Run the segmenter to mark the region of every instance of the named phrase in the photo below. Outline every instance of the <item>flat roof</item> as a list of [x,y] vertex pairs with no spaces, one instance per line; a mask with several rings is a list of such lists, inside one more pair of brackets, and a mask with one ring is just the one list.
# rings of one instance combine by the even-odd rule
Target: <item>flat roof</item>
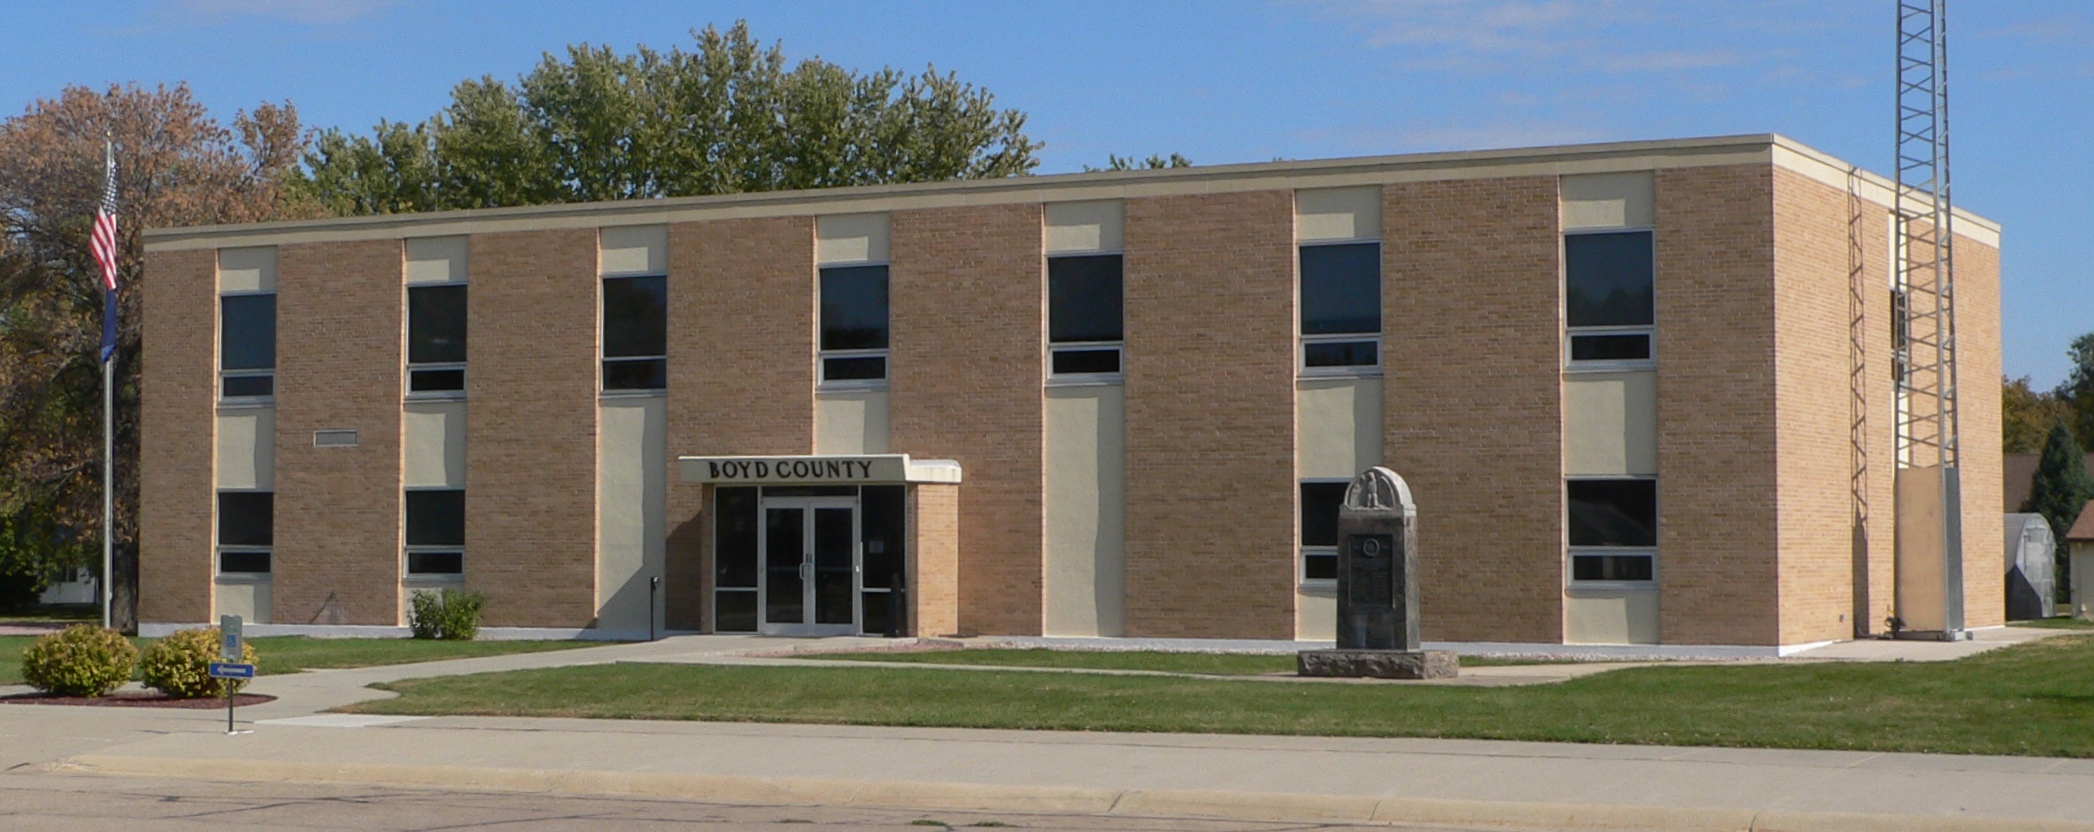
[[[147,251],[160,251],[681,222],[757,217],[866,213],[924,208],[1038,202],[1060,202],[1536,175],[1586,174],[1760,163],[1785,168],[1887,207],[1892,203],[1895,183],[1783,136],[1762,134],[1204,166],[1169,169],[1112,171],[714,195],[149,229],[143,234]],[[2000,225],[1959,208],[1955,213],[1959,233],[1997,248]]]

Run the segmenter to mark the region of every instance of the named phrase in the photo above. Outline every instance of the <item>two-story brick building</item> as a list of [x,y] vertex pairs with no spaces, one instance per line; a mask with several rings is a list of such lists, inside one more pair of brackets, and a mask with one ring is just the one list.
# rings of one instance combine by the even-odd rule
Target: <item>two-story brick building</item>
[[[974,180],[970,181],[157,230],[147,233],[141,619],[151,631],[231,612],[277,626],[396,628],[415,589],[463,585],[486,593],[489,624],[625,636],[660,626],[713,632],[973,634],[1328,639],[1333,628],[1334,511],[1343,480],[1376,463],[1402,473],[1419,501],[1425,638],[1439,642],[1795,646],[1878,632],[1895,609],[1891,184],[1777,135]],[[1964,582],[1968,627],[2001,623],[2000,513],[1997,396],[1962,401]],[[1999,375],[1998,226],[1964,213],[1955,222],[1961,377]]]

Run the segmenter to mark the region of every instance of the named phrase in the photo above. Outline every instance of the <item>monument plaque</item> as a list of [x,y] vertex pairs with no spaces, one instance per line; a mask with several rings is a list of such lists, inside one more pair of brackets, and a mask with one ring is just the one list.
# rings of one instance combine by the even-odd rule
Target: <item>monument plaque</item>
[[1416,509],[1406,483],[1396,473],[1382,466],[1362,472],[1348,487],[1338,518],[1339,554],[1337,605],[1337,650],[1302,651],[1297,658],[1300,675],[1416,679],[1449,678],[1458,673],[1458,658],[1453,652],[1420,650]]

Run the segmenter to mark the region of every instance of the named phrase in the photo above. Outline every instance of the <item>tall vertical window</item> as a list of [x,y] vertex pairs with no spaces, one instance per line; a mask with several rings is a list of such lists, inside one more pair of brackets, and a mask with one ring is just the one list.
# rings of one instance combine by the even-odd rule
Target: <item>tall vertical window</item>
[[1049,257],[1048,261],[1050,376],[1069,380],[1117,378],[1122,371],[1121,361],[1124,333],[1124,306],[1122,256],[1117,254]]
[[820,268],[820,383],[826,386],[883,386],[888,378],[889,318],[889,281],[887,265],[855,265]]
[[467,286],[463,284],[417,285],[408,287],[408,391],[410,395],[426,396],[462,393],[465,388],[465,365],[467,354]]
[[276,349],[276,297],[274,293],[244,293],[222,295],[220,314],[221,396],[226,399],[265,398],[272,395]]
[[465,505],[463,489],[411,489],[404,492],[405,572],[408,576],[462,575],[465,534]]
[[1300,567],[1299,580],[1305,584],[1331,584],[1338,576],[1338,515],[1349,480],[1310,480],[1299,483],[1300,528],[1299,533]]
[[1657,538],[1657,507],[1656,480],[1648,477],[1621,478],[1579,478],[1565,481],[1572,583],[1628,583],[1645,584],[1654,581]]
[[1382,325],[1380,247],[1379,242],[1349,242],[1345,243],[1304,245],[1299,248],[1300,284],[1301,370],[1306,374],[1359,372],[1379,368]]
[[1647,362],[1653,358],[1654,290],[1653,234],[1648,230],[1566,234],[1564,238],[1565,308],[1569,360],[1574,364],[1620,365]]
[[271,573],[271,555],[273,544],[273,491],[219,491],[217,495],[218,573],[226,575],[266,575]]
[[602,382],[604,390],[658,390],[666,388],[666,277],[661,275],[607,277],[603,279]]

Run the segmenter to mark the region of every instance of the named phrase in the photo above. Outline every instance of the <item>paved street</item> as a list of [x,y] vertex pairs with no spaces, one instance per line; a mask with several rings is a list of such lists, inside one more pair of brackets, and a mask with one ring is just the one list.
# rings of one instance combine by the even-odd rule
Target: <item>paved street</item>
[[[428,790],[326,784],[240,783],[41,774],[0,774],[0,828],[92,832],[185,832],[209,830],[355,830],[359,832],[408,832],[412,830],[484,830],[488,832],[611,832],[615,830],[777,830],[782,825],[855,830],[908,830],[1004,827],[1031,830],[1078,830],[1082,832],[1259,832],[1302,829],[1305,824],[1062,814],[1022,814],[789,806],[741,806],[670,800]],[[1375,830],[1421,830],[1425,827],[1372,825]],[[1368,828],[1341,824],[1314,824],[1323,829]],[[1435,826],[1430,829],[1451,832],[1459,827]]]

